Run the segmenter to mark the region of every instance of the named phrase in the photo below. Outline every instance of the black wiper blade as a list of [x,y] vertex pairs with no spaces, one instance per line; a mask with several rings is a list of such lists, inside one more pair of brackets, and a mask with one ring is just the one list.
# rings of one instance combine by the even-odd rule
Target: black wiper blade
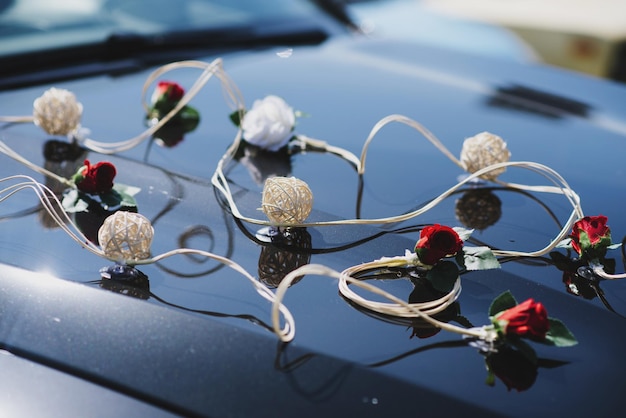
[[199,58],[204,55],[220,53],[235,49],[245,49],[272,46],[316,45],[323,42],[330,36],[325,30],[313,25],[301,25],[290,24],[284,27],[270,25],[266,28],[239,27],[215,28],[168,32],[149,35],[125,32],[114,33],[102,42],[87,44],[72,45],[67,47],[7,56],[0,58],[0,66],[3,70],[3,75],[0,79],[0,90],[8,90],[33,85],[102,74],[118,75],[140,70],[144,68],[178,60]]
[[326,40],[329,35],[324,31],[316,27],[284,30],[276,29],[266,30],[250,27],[239,27],[235,30],[231,28],[217,29],[203,29],[175,31],[153,35],[142,35],[131,33],[117,33],[110,36],[105,43],[106,47],[106,58],[113,59],[138,56],[137,54],[145,56],[154,53],[161,54],[168,51],[174,52],[179,51],[209,50],[268,46],[282,44],[286,45],[319,44]]

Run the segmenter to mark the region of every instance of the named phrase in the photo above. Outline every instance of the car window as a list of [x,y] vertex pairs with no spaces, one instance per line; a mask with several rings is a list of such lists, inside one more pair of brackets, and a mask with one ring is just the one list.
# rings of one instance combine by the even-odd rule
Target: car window
[[222,27],[260,26],[273,22],[284,22],[294,19],[306,18],[314,9],[312,4],[306,1],[270,0],[261,2],[248,0],[153,0],[147,5],[145,1],[103,0],[69,0],[53,2],[45,0],[3,0],[0,4],[0,55],[14,54],[104,40],[114,34],[124,33],[145,34]]

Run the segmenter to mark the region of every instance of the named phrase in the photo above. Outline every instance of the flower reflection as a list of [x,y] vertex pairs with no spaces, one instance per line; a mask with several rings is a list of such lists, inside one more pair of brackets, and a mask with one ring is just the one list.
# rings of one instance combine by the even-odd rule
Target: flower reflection
[[188,127],[174,119],[156,131],[153,135],[152,139],[159,145],[163,147],[169,148],[174,147],[183,141],[186,133],[189,132]]
[[550,359],[540,358],[529,358],[528,355],[508,346],[503,346],[497,352],[489,353],[485,358],[485,362],[488,374],[486,382],[489,386],[495,386],[495,379],[496,377],[506,386],[508,391],[515,390],[519,392],[525,391],[531,388],[535,382],[538,376],[540,368],[550,369],[562,366],[568,364],[568,362]]
[[[589,300],[591,300],[597,297],[608,310],[612,312],[617,313],[608,300],[600,286],[601,279],[592,272],[587,265],[586,261],[578,258],[573,259],[559,252],[555,251],[549,254],[553,265],[563,272],[562,279],[566,292],[571,295]],[[612,274],[616,268],[616,263],[614,259],[606,258],[600,258],[606,272]]]
[[[423,303],[439,299],[445,296],[445,293],[437,290],[433,287],[431,282],[423,278],[414,278],[412,281],[414,287],[408,298],[408,302],[412,304],[419,303]],[[445,322],[455,321],[469,327],[473,326],[461,315],[460,304],[455,301],[441,312],[432,317],[438,320]],[[416,337],[420,339],[429,338],[439,333],[442,329],[432,325],[425,321],[418,318],[413,320],[411,324],[412,330],[411,338]]]
[[[82,166],[87,155],[87,150],[74,143],[52,139],[45,142],[43,147],[44,165],[45,169],[64,178],[71,178],[74,173]],[[49,176],[45,176],[45,185],[58,196],[59,198],[68,186]],[[48,211],[42,210],[39,215],[41,224],[46,228],[50,229],[58,227],[57,223],[50,215]]]
[[527,390],[534,384],[538,374],[538,367],[537,363],[533,362],[525,355],[516,350],[509,347],[503,347],[497,351],[486,356],[485,361],[488,373],[487,384],[491,386],[495,386],[495,377],[499,378],[505,385],[509,391],[513,389],[519,392]]
[[[558,360],[542,358],[530,358],[525,354],[509,346],[503,346],[496,352],[478,352],[483,355],[487,372],[486,384],[493,387],[496,383],[496,377],[506,386],[508,391],[515,390],[519,392],[529,390],[534,384],[539,376],[540,369],[552,369],[568,364],[568,362]],[[473,345],[468,340],[442,341],[422,346],[406,352],[369,364],[368,366],[374,368],[383,367],[396,362],[405,360],[412,356],[432,350],[464,348]]]
[[73,220],[80,231],[94,244],[99,245],[98,236],[98,232],[104,221],[109,216],[115,212],[104,211],[99,205],[94,205],[87,211],[72,213]]
[[265,180],[271,177],[288,177],[291,173],[292,169],[291,162],[291,155],[288,148],[284,147],[277,151],[271,151],[252,145],[242,142],[235,155],[235,159],[247,169],[255,183],[259,185],[264,184]]

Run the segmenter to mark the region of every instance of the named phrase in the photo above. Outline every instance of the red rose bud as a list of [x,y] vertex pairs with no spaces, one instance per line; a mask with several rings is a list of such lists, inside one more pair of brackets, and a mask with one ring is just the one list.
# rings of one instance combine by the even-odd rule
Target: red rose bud
[[524,302],[514,307],[497,314],[494,319],[494,324],[506,335],[514,335],[527,338],[538,341],[543,341],[549,329],[549,322],[546,309],[541,303],[537,303],[533,299],[529,299]]
[[579,220],[573,225],[571,237],[572,241],[572,246],[577,253],[582,257],[586,257],[591,259],[595,258],[602,257],[606,254],[607,247],[611,245],[611,235],[609,227],[606,225],[608,218],[602,215],[598,216],[587,216]]
[[101,162],[91,165],[89,161],[85,159],[84,166],[79,169],[78,173],[74,175],[73,179],[78,189],[86,193],[97,194],[105,193],[109,191],[113,188],[113,180],[116,174],[116,170],[113,164],[109,162]]
[[175,103],[181,100],[184,95],[184,90],[178,83],[169,81],[160,81],[157,85],[152,97],[152,101],[153,105],[160,101],[166,101],[171,103]]
[[424,227],[420,233],[420,238],[415,247],[415,252],[422,263],[429,265],[434,265],[444,257],[456,255],[463,247],[463,242],[457,233],[450,227],[435,224],[435,225]]

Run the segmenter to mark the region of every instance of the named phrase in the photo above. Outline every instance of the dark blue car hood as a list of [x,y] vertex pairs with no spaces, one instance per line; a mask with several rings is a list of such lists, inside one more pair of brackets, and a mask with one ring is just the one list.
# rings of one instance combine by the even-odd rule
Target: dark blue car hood
[[[620,281],[602,282],[595,288],[583,282],[575,295],[554,257],[511,260],[498,269],[464,274],[456,323],[487,325],[489,303],[507,289],[520,301],[531,297],[544,303],[551,315],[564,321],[580,342],[572,348],[533,346],[540,360],[537,368],[504,362],[528,383],[519,391],[505,379],[488,386],[485,357],[455,334],[422,335],[409,323],[381,318],[356,308],[341,297],[333,279],[308,275],[288,290],[285,302],[297,322],[296,340],[284,346],[268,329],[270,305],[237,273],[213,261],[183,256],[139,268],[150,280],[149,290],[118,287],[119,296],[106,291],[98,271],[111,263],[84,250],[48,221],[35,196],[24,191],[2,202],[0,233],[1,263],[79,283],[58,282],[54,277],[21,280],[11,266],[2,271],[0,339],[6,350],[181,414],[262,416],[297,415],[442,415],[460,414],[476,407],[476,413],[515,416],[559,414],[574,416],[604,416],[622,406],[624,360],[621,351],[626,333],[626,284]],[[515,161],[535,161],[556,169],[579,195],[586,215],[607,215],[615,243],[621,242],[626,233],[623,203],[625,192],[626,87],[556,70],[446,52],[410,44],[344,39],[317,46],[239,52],[222,55],[224,68],[240,89],[248,105],[269,94],[280,96],[305,115],[298,120],[296,132],[358,153],[374,124],[387,115],[400,114],[420,122],[457,156],[465,138],[487,130],[505,139]],[[139,212],[151,220],[155,229],[154,254],[183,246],[198,248],[231,258],[251,273],[272,281],[264,269],[271,261],[286,269],[306,262],[324,264],[336,270],[413,249],[422,225],[434,223],[475,228],[459,207],[473,190],[464,189],[421,217],[390,226],[344,226],[308,228],[301,248],[273,248],[255,237],[258,226],[236,221],[210,183],[215,166],[237,133],[217,80],[211,80],[191,104],[201,113],[201,124],[174,147],[162,147],[150,141],[112,157],[87,151],[79,160],[112,161],[119,171],[115,181],[142,188],[136,196]],[[374,218],[409,212],[438,196],[465,174],[419,134],[405,126],[390,125],[371,144],[362,185],[353,167],[334,155],[310,152],[254,168],[295,176],[307,182],[313,191],[315,219]],[[494,185],[490,190],[498,217],[476,229],[473,237],[491,247],[530,251],[544,246],[556,235],[572,208],[559,196],[532,196]],[[84,107],[82,123],[93,138],[111,142],[129,138],[146,128],[139,95],[148,71],[120,76],[101,76],[54,84],[74,92]],[[34,125],[4,125],[0,139],[33,162],[44,167],[43,146],[52,138]],[[262,185],[255,182],[247,165],[240,162],[227,172],[239,206],[251,214],[257,209]],[[29,114],[34,101],[49,85],[0,93],[1,115]],[[3,156],[1,177],[22,173],[46,180],[17,162]],[[388,280],[382,284],[399,297],[408,298],[412,288],[408,279]],[[180,70],[166,76],[188,88],[198,76],[198,70]],[[527,172],[511,169],[505,175],[519,184],[543,181]],[[612,252],[618,273],[623,271],[624,257],[619,249]],[[88,230],[91,220],[75,219]]]

